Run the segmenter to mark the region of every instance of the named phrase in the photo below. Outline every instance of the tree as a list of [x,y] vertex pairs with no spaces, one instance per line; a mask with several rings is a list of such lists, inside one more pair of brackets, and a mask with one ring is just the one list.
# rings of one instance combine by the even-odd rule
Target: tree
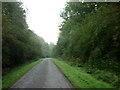
[[[120,15],[120,7],[118,4],[120,3],[78,3],[70,2],[66,4],[65,8],[61,14],[61,17],[65,20],[61,23],[60,28],[60,33],[58,41],[54,51],[57,53],[54,55],[64,58],[69,58],[69,60],[74,59],[80,60],[77,62],[81,62],[85,64],[85,65],[89,65],[95,68],[108,70],[114,72],[118,74],[119,72],[119,58],[120,58],[118,54],[120,53],[120,49],[118,49],[120,45],[120,32],[119,28],[120,18],[119,13]],[[111,64],[115,63],[114,64],[114,65]]]
[[14,67],[26,62],[26,61],[35,60],[40,57],[50,56],[49,55],[49,45],[40,37],[36,35],[33,31],[28,29],[28,26],[26,22],[26,12],[22,7],[22,3],[20,2],[3,2],[2,5],[3,6],[2,11],[2,30],[3,28],[2,35],[3,36],[2,43],[2,58],[3,74],[6,74],[4,73],[10,71],[8,70],[14,68]]

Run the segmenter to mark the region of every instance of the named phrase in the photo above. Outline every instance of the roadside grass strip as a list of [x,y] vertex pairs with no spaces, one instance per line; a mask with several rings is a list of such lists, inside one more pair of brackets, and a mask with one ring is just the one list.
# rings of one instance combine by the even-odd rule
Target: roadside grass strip
[[56,59],[52,59],[53,63],[54,61],[55,63],[61,70],[65,75],[71,82],[74,87],[77,88],[115,88],[110,85],[100,80],[98,80],[90,75],[84,72],[80,69],[78,68],[80,67],[77,67],[71,66],[63,61]]
[[37,64],[44,59],[40,59],[38,60],[33,62],[27,63],[24,64],[15,68],[8,73],[3,77],[2,78],[2,88],[9,88],[11,86],[19,79],[26,73],[30,70]]

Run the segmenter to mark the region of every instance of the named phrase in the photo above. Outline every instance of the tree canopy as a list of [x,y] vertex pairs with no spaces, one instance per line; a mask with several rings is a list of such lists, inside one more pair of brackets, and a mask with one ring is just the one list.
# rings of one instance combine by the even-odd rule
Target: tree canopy
[[46,43],[42,37],[36,35],[32,30],[28,29],[28,26],[26,22],[26,13],[25,9],[23,9],[22,5],[24,5],[20,2],[3,2],[2,5],[2,37],[2,53],[3,57],[2,58],[3,66],[3,70],[4,72],[4,68],[8,68],[15,67],[15,66],[20,64],[26,62],[26,61],[35,60],[40,57],[43,57],[50,56],[49,51],[49,47],[48,43]]
[[60,31],[59,38],[57,44],[54,49],[54,56],[65,58],[69,58],[67,59],[71,60],[75,59],[79,61],[76,62],[82,63],[86,65],[90,65],[91,67],[100,69],[104,70],[108,70],[113,72],[120,73],[119,69],[120,65],[120,54],[119,56],[120,50],[120,24],[119,26],[120,20],[120,8],[119,3],[93,3],[70,2],[66,3],[65,7],[60,16],[64,19],[60,26]]

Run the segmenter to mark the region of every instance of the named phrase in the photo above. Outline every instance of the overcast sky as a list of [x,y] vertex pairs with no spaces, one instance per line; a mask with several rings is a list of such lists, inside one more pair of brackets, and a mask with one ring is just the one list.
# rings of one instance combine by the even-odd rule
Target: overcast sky
[[27,6],[28,11],[27,18],[27,22],[30,29],[34,31],[37,35],[42,37],[42,39],[43,37],[45,41],[49,43],[51,42],[56,43],[58,38],[59,30],[58,26],[59,26],[62,21],[62,19],[60,17],[60,11],[64,8],[65,4],[65,2],[68,0],[21,0],[25,6],[26,8]]

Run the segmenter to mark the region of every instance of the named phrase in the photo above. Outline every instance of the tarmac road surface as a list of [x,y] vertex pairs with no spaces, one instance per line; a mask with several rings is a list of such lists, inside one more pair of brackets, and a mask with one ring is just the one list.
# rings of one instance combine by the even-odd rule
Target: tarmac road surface
[[73,88],[73,87],[69,81],[67,79],[61,72],[56,65],[52,62],[50,58],[45,58],[45,59],[35,66],[28,72],[15,83],[11,88]]

